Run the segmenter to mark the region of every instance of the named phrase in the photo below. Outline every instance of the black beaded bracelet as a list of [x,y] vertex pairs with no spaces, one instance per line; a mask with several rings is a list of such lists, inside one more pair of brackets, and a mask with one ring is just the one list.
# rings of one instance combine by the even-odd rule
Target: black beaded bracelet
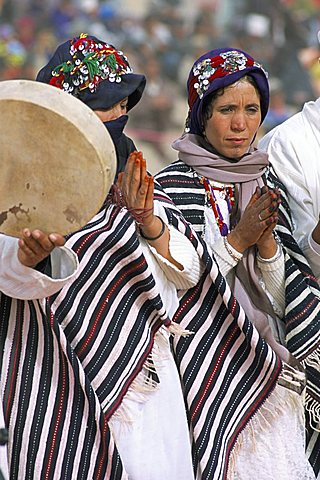
[[142,231],[140,226],[140,234],[143,238],[147,240],[152,241],[159,239],[163,234],[165,230],[165,224],[161,217],[157,216],[157,218],[159,218],[162,224],[160,233],[156,236],[154,237],[152,237],[146,236]]

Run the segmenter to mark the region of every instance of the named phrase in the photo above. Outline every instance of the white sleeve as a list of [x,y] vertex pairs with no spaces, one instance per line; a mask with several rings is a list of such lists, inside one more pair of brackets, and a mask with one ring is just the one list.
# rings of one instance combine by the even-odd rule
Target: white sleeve
[[183,266],[183,271],[179,270],[176,266],[172,264],[158,253],[154,247],[149,246],[150,249],[162,270],[165,274],[167,279],[173,282],[177,289],[183,289],[183,290],[194,287],[199,281],[204,270],[204,268],[197,253],[188,239],[180,232],[173,227],[169,226],[170,237],[169,246],[169,250],[172,257]]
[[[318,153],[308,151],[308,143],[302,131],[303,126],[297,123],[297,129],[292,128],[291,134],[281,126],[270,132],[259,141],[259,148],[267,151],[269,155],[269,159],[277,175],[286,188],[288,193],[288,197],[293,223],[293,235],[302,250],[310,265],[313,272],[318,279],[320,278],[320,255],[312,247],[310,240],[310,236],[318,221],[320,206],[313,196],[320,187],[311,188],[310,184],[314,181],[317,183],[318,169],[312,168],[312,159]],[[305,154],[297,150],[297,143],[301,147],[305,147]]]
[[[155,248],[148,245],[149,248],[166,277],[166,278],[174,283],[177,289],[181,289],[183,290],[194,287],[199,281],[204,270],[204,266],[196,251],[186,236],[171,226],[169,226],[170,239],[169,242],[169,250],[172,257],[183,266],[183,271],[180,270],[157,252]],[[161,203],[156,201],[154,204],[154,208],[155,214],[162,218],[166,224],[167,220],[164,208]]]
[[243,255],[235,249],[228,243],[228,249],[227,249],[222,236],[212,245],[212,250],[222,275],[226,277],[231,270],[241,261]]
[[27,300],[40,299],[52,295],[61,289],[76,273],[78,266],[78,260],[75,252],[66,247],[56,247],[51,254],[52,274],[52,278],[32,268],[23,266],[18,259],[18,239],[6,235],[0,234],[0,291],[13,298]]
[[275,311],[280,318],[284,317],[285,309],[285,264],[284,255],[281,247],[278,245],[277,251],[274,257],[269,259],[262,259],[258,254],[257,259],[257,263],[262,275],[266,289],[269,293],[273,301]]

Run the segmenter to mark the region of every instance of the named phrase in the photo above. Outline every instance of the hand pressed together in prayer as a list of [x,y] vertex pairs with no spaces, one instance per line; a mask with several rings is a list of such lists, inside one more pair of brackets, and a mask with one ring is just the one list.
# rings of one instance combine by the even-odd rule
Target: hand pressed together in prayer
[[139,218],[138,223],[141,235],[146,240],[156,249],[158,253],[168,260],[181,270],[184,268],[171,256],[169,249],[169,241],[170,237],[169,230],[162,219],[158,216],[154,214],[153,202],[154,186],[154,178],[147,171],[146,161],[143,156],[142,152],[132,152],[129,156],[126,166],[125,171],[119,174],[117,185],[121,191],[126,206],[136,219]]
[[275,189],[271,189],[266,186],[261,188],[257,187],[241,217],[240,221],[228,236],[229,243],[238,251],[242,253],[248,248],[253,245],[257,245],[260,255],[264,258],[270,258],[275,255],[277,248],[277,244],[272,233],[278,221],[278,210],[280,202],[280,193]]
[[55,247],[63,246],[65,242],[65,238],[61,234],[53,233],[47,234],[38,229],[31,231],[27,228],[22,231],[21,239],[19,239],[18,260],[25,266],[33,268],[50,254]]

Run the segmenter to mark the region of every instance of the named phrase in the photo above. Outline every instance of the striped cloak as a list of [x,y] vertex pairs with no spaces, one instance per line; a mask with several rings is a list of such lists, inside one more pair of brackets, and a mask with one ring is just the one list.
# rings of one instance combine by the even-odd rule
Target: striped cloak
[[[292,225],[285,188],[277,178],[270,168],[266,179],[270,188],[278,187],[281,193],[282,199],[280,210],[280,217],[276,230],[281,240],[285,255],[285,275],[286,305],[284,321],[286,326],[286,340],[288,349],[306,368],[307,376],[306,405],[307,453],[310,462],[320,479],[320,329],[319,286],[309,266],[300,249],[292,236]],[[162,170],[156,177],[159,187],[155,197],[166,204],[169,209],[173,209],[177,206],[186,220],[191,223],[200,238],[204,229],[205,190],[194,170],[179,160]],[[219,424],[208,423],[208,418],[202,425],[211,430],[212,435],[220,436],[223,429],[231,431],[227,442],[219,445],[218,449],[223,448],[227,457],[234,444],[235,437],[244,426],[246,421],[244,412],[247,406],[247,414],[251,416],[255,407],[250,402],[245,406],[246,393],[250,392],[247,381],[244,377],[239,379],[238,389],[241,393],[239,397],[229,391],[230,396],[237,405],[240,413],[239,422],[234,433],[230,434],[234,425],[228,414],[228,407],[224,410]],[[235,352],[225,348],[230,348],[230,339],[223,338],[222,329],[217,335],[217,339],[221,340],[216,355],[216,364],[224,363],[228,371],[223,377],[221,384],[228,388],[226,384],[238,369],[239,351]],[[237,334],[238,326],[249,341],[250,335],[251,323],[247,332],[239,323],[242,315],[241,310],[237,310],[234,314],[233,326]],[[225,474],[211,475],[202,478],[223,479]],[[177,342],[177,354],[180,359],[180,345],[187,342],[183,340]],[[212,406],[219,402],[220,396],[212,400]],[[268,393],[264,391],[259,399],[265,399]],[[222,395],[225,400],[224,392],[216,390],[216,395]],[[221,277],[217,276],[215,280],[216,285],[221,282]],[[180,313],[177,312],[175,321],[180,321]],[[219,355],[219,351],[223,351],[223,359]],[[192,421],[197,421],[197,417],[191,417]],[[216,321],[220,318],[217,310]],[[192,324],[186,327],[192,330]],[[188,365],[193,365],[195,358]]]
[[[1,353],[1,387],[5,420],[9,433],[10,479],[66,479],[123,480],[127,477],[108,425],[108,419],[117,408],[151,351],[155,333],[163,325],[171,327],[154,278],[142,252],[133,219],[125,209],[112,205],[106,207],[84,228],[69,237],[67,243],[78,255],[80,263],[79,274],[56,295],[43,301],[20,301],[1,294],[1,326],[0,333]],[[207,268],[198,285],[184,294],[174,320],[195,333],[187,337],[174,337],[174,353],[182,382],[193,441],[193,459],[196,479],[226,479],[230,455],[239,434],[273,390],[281,370],[281,362],[247,319],[203,243],[171,206],[167,210],[168,220],[189,238]],[[298,342],[294,325],[311,322],[319,332],[319,301],[315,293],[317,286],[310,275],[301,273],[298,267],[304,264],[299,252],[294,251],[295,262],[287,255],[287,267],[291,272],[288,286],[289,310],[292,327],[292,342],[304,357],[314,352],[314,341],[311,337],[306,347]],[[290,291],[293,284],[296,292]]]

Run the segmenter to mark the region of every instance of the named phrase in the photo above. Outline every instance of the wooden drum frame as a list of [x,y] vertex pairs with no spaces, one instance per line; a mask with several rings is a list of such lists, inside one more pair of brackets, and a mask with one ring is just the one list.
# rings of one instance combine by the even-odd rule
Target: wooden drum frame
[[32,230],[38,228],[48,233],[55,232],[65,235],[81,228],[99,211],[113,183],[116,171],[116,154],[114,145],[106,128],[94,112],[82,102],[71,95],[55,87],[43,83],[27,80],[10,80],[0,82],[0,150],[1,154],[0,169],[0,232],[13,236],[20,236],[22,229],[26,227]]

